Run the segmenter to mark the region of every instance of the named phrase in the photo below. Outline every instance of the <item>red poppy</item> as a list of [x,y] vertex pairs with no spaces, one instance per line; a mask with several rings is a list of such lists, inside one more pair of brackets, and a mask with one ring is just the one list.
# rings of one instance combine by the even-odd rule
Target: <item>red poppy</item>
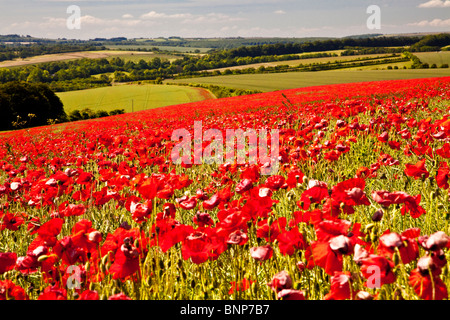
[[370,254],[368,257],[360,260],[361,264],[361,270],[362,274],[367,280],[365,284],[367,288],[381,288],[381,286],[385,284],[389,284],[395,282],[396,277],[393,271],[394,265],[392,261],[378,255]]
[[26,214],[24,213],[9,213],[9,212],[4,215],[3,216],[2,221],[0,221],[0,230],[7,229],[11,230],[12,231],[17,231],[21,225],[25,223]]
[[235,292],[240,291],[242,292],[248,290],[251,286],[252,284],[256,282],[255,280],[247,279],[248,278],[243,278],[242,280],[238,282],[234,281],[230,281],[231,287],[228,293],[230,295],[234,293]]
[[191,210],[195,208],[197,204],[197,199],[194,197],[190,197],[184,196],[186,197],[181,198],[178,203],[181,208],[185,210]]
[[295,168],[291,170],[290,170],[287,177],[286,182],[288,186],[289,189],[294,188],[297,186],[297,183],[303,183],[303,179],[304,175],[302,171],[299,169]]
[[[214,194],[210,199],[203,201],[202,205],[205,210],[211,210],[218,206],[219,205],[221,200],[220,199],[218,194]],[[180,205],[181,207],[181,204]]]
[[185,238],[182,243],[181,251],[183,259],[186,260],[190,259],[193,263],[198,264],[204,263],[208,260],[216,260],[227,248],[226,244],[225,239],[214,234],[214,231],[209,228],[202,228],[195,231]]
[[58,285],[53,285],[55,286],[50,286],[45,288],[43,292],[39,295],[38,300],[67,300],[67,291],[64,289],[59,287]]
[[13,269],[14,269],[16,262],[17,258],[17,254],[12,252],[2,253],[0,251],[0,274],[2,274]]
[[379,243],[377,249],[377,254],[387,257],[393,261],[393,255],[398,251],[403,264],[407,264],[412,261],[414,261],[418,258],[419,254],[419,248],[416,241],[401,235],[395,232],[385,232],[379,239]]
[[331,277],[331,281],[330,292],[324,296],[324,300],[339,300],[354,299],[357,292],[354,291],[352,287],[352,278],[350,272],[335,272],[333,276]]
[[263,238],[267,241],[269,242],[273,242],[278,236],[279,235],[285,231],[285,226],[286,228],[287,221],[285,217],[282,217],[271,222],[270,226],[269,223],[269,219],[265,219],[258,222],[258,227],[256,233],[256,234],[258,238]]
[[417,268],[411,271],[409,279],[409,282],[418,296],[422,299],[427,300],[439,300],[448,299],[448,293],[446,284],[442,280],[439,276],[440,272],[440,268],[436,265],[431,257],[425,256],[418,261]]
[[450,169],[447,163],[448,162],[441,162],[437,172],[436,178],[436,182],[439,188],[448,189],[449,187],[448,178],[449,180],[450,174]]
[[108,298],[108,300],[132,300],[132,299],[123,293],[119,293],[114,295],[113,295]]
[[247,233],[246,233],[241,230],[236,230],[234,231],[228,235],[227,243],[230,244],[243,245],[247,243],[248,241],[248,237]]
[[82,292],[80,296],[77,300],[100,300],[100,297],[97,291],[93,290],[86,290]]
[[450,143],[446,142],[441,148],[436,149],[436,154],[444,158],[450,158]]
[[116,251],[114,259],[114,263],[110,266],[109,271],[113,276],[113,279],[124,279],[140,271],[139,258],[139,252],[132,242],[132,238],[125,238],[120,248]]
[[416,179],[422,178],[426,178],[429,176],[429,172],[426,170],[425,163],[425,159],[421,159],[423,160],[419,160],[416,164],[406,164],[405,174],[408,176],[413,177]]
[[305,300],[305,294],[304,292],[300,290],[290,289],[281,289],[277,294],[277,298],[281,300]]
[[293,255],[296,250],[304,250],[306,247],[306,241],[302,233],[300,233],[298,228],[294,226],[291,230],[282,232],[277,236],[277,240],[279,248],[281,254],[286,255]]
[[273,248],[268,244],[266,245],[261,246],[257,247],[254,247],[250,248],[250,251],[251,257],[258,261],[264,261],[272,258],[273,254]]
[[310,188],[303,192],[299,201],[297,201],[297,205],[302,209],[304,210],[308,210],[311,204],[314,203],[318,203],[323,200],[327,197],[329,196],[328,191],[328,189],[326,185],[318,185],[311,188]]
[[0,300],[29,300],[29,296],[28,296],[23,288],[17,285],[10,280],[6,279],[4,280],[0,280]]
[[265,182],[265,186],[275,191],[278,190],[284,186],[286,181],[284,177],[280,175],[274,175],[268,177]]
[[292,278],[290,276],[287,271],[284,270],[274,275],[269,283],[266,284],[273,290],[273,291],[278,293],[280,291],[284,289],[291,289],[293,284]]
[[307,255],[308,264],[310,267],[315,265],[323,268],[326,273],[330,275],[333,275],[335,271],[342,271],[343,263],[343,255],[347,255],[353,253],[353,247],[351,242],[349,238],[343,235],[338,235],[340,236],[333,237],[328,241],[313,241],[310,243],[311,249],[311,256]]

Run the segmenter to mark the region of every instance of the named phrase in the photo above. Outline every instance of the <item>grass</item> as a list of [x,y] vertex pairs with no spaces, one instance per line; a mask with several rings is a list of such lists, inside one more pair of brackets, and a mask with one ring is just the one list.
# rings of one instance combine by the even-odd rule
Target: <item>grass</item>
[[344,83],[389,80],[409,79],[433,77],[446,76],[450,76],[450,69],[404,69],[400,70],[366,70],[362,71],[352,70],[338,70],[314,72],[296,72],[263,74],[248,74],[208,77],[204,77],[184,79],[170,80],[171,83],[193,83],[219,85],[232,88],[252,90],[259,90],[268,92],[277,90],[290,89],[312,86]]
[[115,109],[123,109],[127,112],[138,111],[166,106],[205,100],[216,98],[208,91],[201,88],[197,88],[163,85],[120,85],[116,86],[76,91],[57,93],[63,103],[65,111],[68,113],[76,109],[80,110],[85,108],[89,108],[94,111],[99,110],[111,111]]

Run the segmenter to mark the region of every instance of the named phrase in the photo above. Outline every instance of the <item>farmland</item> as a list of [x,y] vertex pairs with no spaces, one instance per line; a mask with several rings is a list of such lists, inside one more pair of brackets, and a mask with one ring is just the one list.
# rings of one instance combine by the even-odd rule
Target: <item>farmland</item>
[[126,51],[126,52],[118,50],[103,50],[101,51],[93,51],[77,52],[56,54],[42,55],[23,59],[19,59],[8,61],[4,61],[0,62],[0,68],[6,68],[19,67],[29,65],[33,65],[58,61],[68,61],[80,59],[97,59],[106,58],[119,57],[127,61],[133,61],[137,62],[141,59],[151,59],[158,57],[165,59],[174,59],[174,56],[165,54],[158,54],[150,52],[140,51]]
[[168,83],[178,83],[185,84],[194,83],[212,85],[219,85],[232,88],[269,91],[298,88],[319,85],[333,84],[353,82],[363,82],[368,81],[406,79],[423,78],[439,76],[450,76],[450,69],[401,69],[397,70],[366,70],[362,71],[356,70],[335,70],[315,72],[296,72],[263,74],[247,74],[207,77],[167,80]]
[[146,84],[148,85],[128,85],[124,84],[110,87],[99,88],[67,92],[62,92],[57,94],[61,100],[67,113],[76,110],[80,110],[87,108],[94,110],[100,110],[111,111],[117,109],[123,109],[127,112],[138,111],[178,104],[200,101],[207,99],[212,99],[215,97],[204,89],[175,86],[165,86]]
[[[0,145],[3,207],[0,228],[0,282],[6,289],[0,293],[1,298],[52,300],[132,299],[137,300],[395,300],[447,300],[450,280],[447,262],[450,244],[448,216],[449,167],[449,129],[450,77],[356,83],[311,87],[171,106],[100,119],[3,133]],[[173,131],[179,129],[190,137],[197,136],[195,123],[200,123],[202,132],[242,128],[268,129],[272,137],[278,133],[279,149],[271,141],[271,159],[279,161],[279,166],[268,167],[262,158],[254,163],[240,162],[237,154],[226,154],[227,162],[221,161],[220,144],[199,143],[192,155],[183,153],[182,164],[173,152],[180,140],[174,140]],[[192,162],[199,154],[203,158],[212,154],[214,162]]]

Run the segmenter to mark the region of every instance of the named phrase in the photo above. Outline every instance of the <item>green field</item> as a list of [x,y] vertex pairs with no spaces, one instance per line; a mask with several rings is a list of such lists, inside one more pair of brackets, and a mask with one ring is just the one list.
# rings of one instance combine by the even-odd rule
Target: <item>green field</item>
[[100,110],[111,111],[115,109],[123,109],[127,112],[138,111],[166,106],[205,100],[215,98],[209,91],[199,88],[163,85],[137,85],[122,85],[84,90],[57,93],[63,103],[65,111],[69,114],[72,110],[88,108],[95,111]]
[[450,65],[450,51],[441,51],[439,52],[420,52],[414,53],[421,61],[423,63],[427,63],[431,66],[432,64],[436,64],[437,67],[439,67],[443,64],[447,64]]
[[450,76],[450,69],[401,69],[397,70],[366,70],[362,71],[354,70],[340,70],[313,72],[295,72],[262,74],[250,74],[204,77],[173,80],[167,80],[167,82],[178,83],[189,83],[208,84],[240,89],[268,91],[267,92],[271,91],[321,85],[371,81],[407,79]]

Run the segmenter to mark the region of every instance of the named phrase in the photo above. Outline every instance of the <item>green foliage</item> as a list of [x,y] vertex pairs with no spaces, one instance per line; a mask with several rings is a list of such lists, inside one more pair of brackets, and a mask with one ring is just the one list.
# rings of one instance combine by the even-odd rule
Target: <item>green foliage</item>
[[116,109],[109,112],[108,112],[104,110],[99,110],[95,111],[89,108],[85,108],[81,110],[76,109],[69,113],[68,118],[69,121],[75,121],[93,119],[110,116],[122,114],[126,113],[124,109]]
[[48,86],[44,84],[32,84],[24,82],[10,82],[0,86],[0,111],[2,115],[0,122],[0,130],[10,130],[18,128],[32,127],[34,126],[47,125],[50,119],[61,122],[66,121],[67,117],[64,111],[62,102]]

